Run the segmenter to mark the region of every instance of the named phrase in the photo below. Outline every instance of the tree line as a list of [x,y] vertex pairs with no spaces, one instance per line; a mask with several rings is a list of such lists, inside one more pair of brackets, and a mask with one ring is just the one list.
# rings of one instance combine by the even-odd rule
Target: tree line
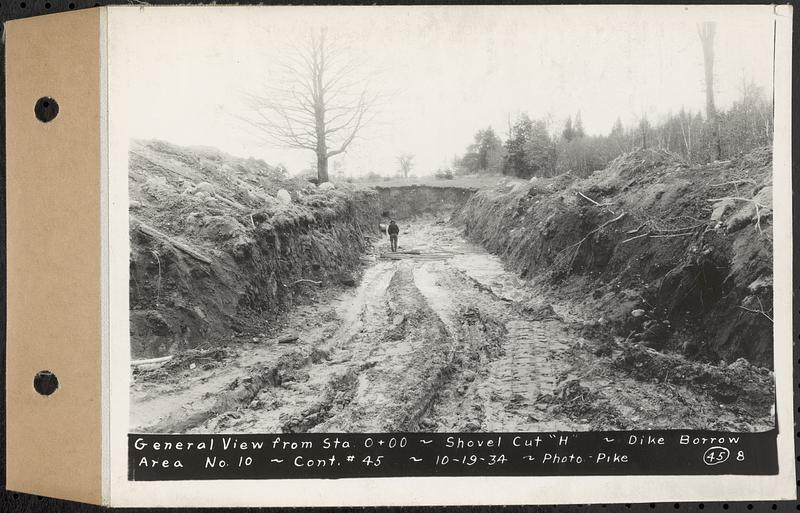
[[585,135],[579,111],[573,121],[569,116],[560,132],[554,131],[546,119],[534,120],[524,113],[509,127],[506,140],[502,143],[492,128],[479,130],[463,156],[454,158],[453,167],[460,173],[500,173],[526,178],[537,176],[547,177],[569,172],[578,176],[585,176],[605,167],[617,156],[638,148],[658,148],[679,155],[690,165],[731,158],[759,147],[771,144],[773,133],[773,105],[762,89],[750,82],[742,81],[740,96],[728,110],[721,112],[717,110],[714,97],[714,40],[717,26],[714,22],[704,22],[696,26],[703,53],[706,109],[705,116],[682,109],[678,114],[672,113],[654,127],[644,115],[636,126],[625,128],[618,117],[608,135],[590,136]]
[[533,119],[526,113],[522,113],[509,128],[506,138],[502,140],[491,126],[478,131],[462,156],[455,156],[452,164],[455,174],[503,174],[522,178],[547,177],[568,173],[578,176],[587,176],[596,170],[603,169],[617,156],[641,148],[655,148],[669,151],[681,157],[688,164],[702,164],[731,158],[772,143],[773,131],[772,102],[761,88],[745,81],[741,86],[739,99],[726,111],[715,110],[713,118],[684,110],[669,115],[659,123],[652,124],[643,116],[635,126],[625,128],[620,119],[616,120],[607,135],[586,135],[578,112],[574,119],[570,117],[558,128],[546,119]]
[[[452,172],[504,174],[525,178],[536,176],[548,177],[568,172],[582,177],[608,165],[617,156],[638,148],[659,148],[680,155],[689,164],[700,164],[733,157],[758,147],[771,144],[773,132],[772,102],[759,87],[747,82],[742,82],[739,99],[726,111],[717,111],[714,99],[714,39],[717,26],[712,22],[698,23],[697,30],[703,53],[706,113],[683,111],[673,113],[653,126],[644,115],[635,126],[624,127],[618,118],[607,135],[585,134],[580,113],[568,118],[562,126],[555,126],[549,119],[535,119],[523,112],[509,127],[504,141],[491,126],[478,131],[463,155],[454,157],[452,169],[439,169],[435,175],[446,178],[452,177]],[[369,73],[364,74],[360,61],[349,54],[347,45],[329,38],[325,29],[311,31],[307,40],[284,54],[284,61],[279,63],[283,76],[260,93],[247,96],[251,112],[241,118],[274,145],[305,150],[315,153],[317,182],[328,181],[328,159],[347,151],[350,145],[375,116],[374,108],[383,95],[369,89]],[[407,178],[414,167],[413,154],[403,153],[397,157],[400,175]]]

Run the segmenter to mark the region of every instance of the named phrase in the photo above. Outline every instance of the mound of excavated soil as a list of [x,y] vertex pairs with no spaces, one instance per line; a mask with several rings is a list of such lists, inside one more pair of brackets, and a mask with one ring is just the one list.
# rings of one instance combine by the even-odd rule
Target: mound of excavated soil
[[689,168],[675,155],[659,150],[639,150],[619,157],[607,167],[582,180],[565,175],[549,179],[533,179],[528,184],[484,190],[474,194],[456,216],[470,237],[504,258],[507,264],[523,276],[532,277],[573,302],[581,303],[614,328],[618,335],[660,350],[675,350],[693,358],[715,362],[721,359],[731,363],[741,357],[757,365],[772,367],[772,149],[764,147],[738,159]]
[[263,321],[319,284],[352,283],[370,235],[378,236],[379,203],[377,194],[369,189],[346,184],[318,187],[304,180],[286,178],[278,170],[259,160],[236,158],[208,148],[185,148],[157,141],[132,141],[129,155],[131,348],[134,358],[158,356],[204,345],[212,348],[220,337],[264,329]]

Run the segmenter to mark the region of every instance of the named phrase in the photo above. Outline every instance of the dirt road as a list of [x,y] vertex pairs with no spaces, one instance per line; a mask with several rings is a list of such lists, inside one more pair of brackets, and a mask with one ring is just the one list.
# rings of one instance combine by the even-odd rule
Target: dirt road
[[[240,432],[533,431],[605,429],[702,428],[752,431],[772,426],[770,411],[757,401],[748,402],[745,396],[722,401],[714,390],[687,375],[655,375],[643,380],[631,365],[638,365],[623,341],[586,327],[586,316],[573,305],[556,303],[504,269],[500,260],[464,240],[457,229],[430,217],[405,226],[399,237],[399,253],[389,255],[387,239],[376,244],[357,288],[325,290],[314,304],[298,307],[277,325],[265,326],[263,335],[228,341],[174,356],[168,363],[136,367],[132,373],[131,428],[133,432]],[[636,347],[637,355],[648,355],[647,350]],[[281,340],[294,333],[297,340]]]

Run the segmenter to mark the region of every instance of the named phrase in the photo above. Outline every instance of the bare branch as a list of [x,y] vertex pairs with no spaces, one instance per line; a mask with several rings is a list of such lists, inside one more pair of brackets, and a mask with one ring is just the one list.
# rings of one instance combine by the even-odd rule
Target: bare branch
[[314,151],[317,157],[319,181],[327,181],[327,163],[329,158],[345,152],[368,123],[374,120],[374,108],[379,96],[369,94],[368,80],[359,76],[364,67],[362,62],[350,54],[351,47],[334,37],[330,37],[325,28],[311,30],[303,44],[289,46],[276,66],[278,72],[260,94],[247,96],[248,113],[240,119],[258,131],[269,142],[277,145]]

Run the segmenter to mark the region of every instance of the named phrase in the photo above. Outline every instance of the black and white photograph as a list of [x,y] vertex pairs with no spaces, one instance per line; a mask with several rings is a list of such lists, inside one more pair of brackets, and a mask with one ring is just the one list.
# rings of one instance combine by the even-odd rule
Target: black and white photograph
[[772,19],[720,9],[614,8],[343,8],[338,11],[299,8],[252,10],[232,24],[201,14],[180,25],[145,11],[114,79],[123,84],[127,134],[129,221],[130,433],[152,434],[445,433],[578,432],[684,429],[757,434],[776,429],[773,179],[775,28]]

